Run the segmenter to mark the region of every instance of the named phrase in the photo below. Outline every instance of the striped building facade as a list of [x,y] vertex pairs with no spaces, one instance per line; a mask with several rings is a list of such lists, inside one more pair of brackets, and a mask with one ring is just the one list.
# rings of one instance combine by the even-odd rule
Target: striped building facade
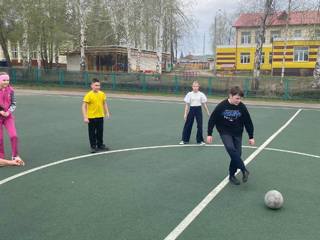
[[[279,13],[271,19],[266,31],[265,38],[265,42],[263,46],[261,64],[261,70],[271,72],[275,74],[279,74],[283,65],[288,75],[310,75],[314,69],[320,45],[320,17],[317,12],[293,12],[290,17],[287,41],[285,41],[285,20],[283,17],[284,13]],[[237,20],[234,25],[236,29],[236,44],[228,46],[222,45],[216,47],[216,67],[217,71],[224,71],[228,70],[239,71],[252,71],[254,68],[254,62],[257,37],[259,29],[259,14],[242,14]]]

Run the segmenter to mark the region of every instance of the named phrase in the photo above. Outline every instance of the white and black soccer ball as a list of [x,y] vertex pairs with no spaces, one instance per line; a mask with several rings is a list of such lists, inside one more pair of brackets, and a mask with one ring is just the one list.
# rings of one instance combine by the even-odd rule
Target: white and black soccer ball
[[275,190],[270,190],[265,194],[264,201],[266,206],[271,209],[279,209],[283,206],[284,200],[282,195],[279,191]]

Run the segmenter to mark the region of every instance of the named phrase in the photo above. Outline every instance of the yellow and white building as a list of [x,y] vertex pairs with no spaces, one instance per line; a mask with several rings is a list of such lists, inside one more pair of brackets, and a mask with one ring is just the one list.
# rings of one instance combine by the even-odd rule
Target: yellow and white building
[[[303,11],[299,12],[291,12],[290,17],[287,38],[286,42],[285,26],[287,15],[285,12],[275,14],[268,19],[265,37],[265,42],[263,46],[261,71],[271,71],[275,74],[280,73],[283,64],[287,74],[298,75],[307,75],[311,74],[315,66],[317,55],[320,45],[320,17],[316,11]],[[234,24],[236,31],[236,44],[228,46],[217,46],[216,51],[216,69],[222,71],[226,70],[245,71],[252,71],[254,67],[255,52],[257,44],[257,37],[260,26],[260,14],[255,13],[251,14],[241,14]]]

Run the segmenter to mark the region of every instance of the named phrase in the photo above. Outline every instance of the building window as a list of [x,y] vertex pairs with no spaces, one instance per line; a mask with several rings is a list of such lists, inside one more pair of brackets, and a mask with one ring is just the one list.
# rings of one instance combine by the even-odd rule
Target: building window
[[250,44],[251,42],[251,33],[249,32],[242,32],[241,35],[241,44]]
[[294,37],[302,37],[302,33],[301,30],[295,30],[294,33]]
[[18,50],[16,46],[12,46],[11,50],[12,58],[16,59],[17,57],[18,59]]
[[249,64],[250,62],[250,53],[241,53],[240,58],[241,65],[242,64]]
[[294,61],[298,62],[307,61],[308,61],[309,50],[308,47],[295,47],[294,50]]
[[269,64],[272,64],[273,57],[273,53],[271,51],[269,54]]
[[270,34],[270,43],[272,43],[275,38],[280,38],[281,36],[281,31],[271,31]]

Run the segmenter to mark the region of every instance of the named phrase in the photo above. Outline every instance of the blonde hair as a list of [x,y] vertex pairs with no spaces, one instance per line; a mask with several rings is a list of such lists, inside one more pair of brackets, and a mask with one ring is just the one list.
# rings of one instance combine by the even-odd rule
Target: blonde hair
[[192,86],[194,84],[198,84],[200,87],[200,83],[196,80],[194,82],[193,80]]

